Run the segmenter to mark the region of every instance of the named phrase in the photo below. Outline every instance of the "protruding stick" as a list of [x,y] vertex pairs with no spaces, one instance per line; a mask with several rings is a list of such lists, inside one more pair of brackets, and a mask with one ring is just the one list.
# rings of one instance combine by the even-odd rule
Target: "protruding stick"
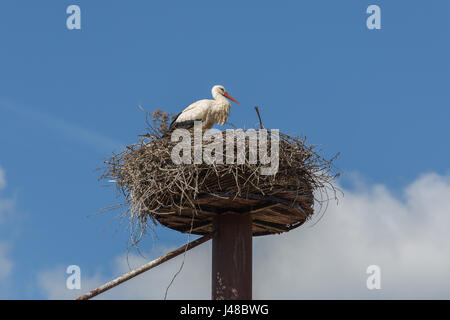
[[147,263],[136,269],[129,272],[81,296],[75,299],[78,300],[87,300],[100,294],[126,281],[167,261],[211,239],[212,238],[212,234],[206,235],[172,251],[154,260]]
[[254,107],[257,113],[259,120],[260,124],[260,128],[263,129],[264,129],[264,126],[263,126],[259,110],[257,106]]

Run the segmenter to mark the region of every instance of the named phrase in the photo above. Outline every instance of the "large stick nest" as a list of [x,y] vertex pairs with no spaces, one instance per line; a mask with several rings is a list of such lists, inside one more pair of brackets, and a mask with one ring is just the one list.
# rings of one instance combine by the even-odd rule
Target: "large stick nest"
[[[149,229],[155,226],[158,222],[182,232],[192,232],[195,225],[199,234],[211,232],[211,214],[232,211],[240,212],[245,211],[267,216],[263,219],[255,218],[254,235],[286,232],[302,223],[313,215],[315,204],[322,205],[332,197],[337,197],[333,181],[338,175],[335,171],[333,162],[337,155],[329,160],[320,155],[315,146],[307,145],[305,137],[294,137],[279,132],[279,169],[275,175],[261,175],[260,168],[268,165],[249,163],[249,142],[246,138],[246,158],[244,164],[216,164],[175,164],[171,157],[172,148],[179,142],[171,142],[168,129],[173,116],[165,112],[157,110],[151,117],[147,117],[148,132],[140,137],[138,142],[127,147],[122,152],[115,154],[107,161],[101,179],[113,181],[125,198],[122,218],[128,221],[131,229],[131,245],[136,244]],[[285,218],[289,216],[296,217],[293,221]],[[270,151],[271,140],[269,138],[268,149]],[[204,142],[203,147],[208,143]]]

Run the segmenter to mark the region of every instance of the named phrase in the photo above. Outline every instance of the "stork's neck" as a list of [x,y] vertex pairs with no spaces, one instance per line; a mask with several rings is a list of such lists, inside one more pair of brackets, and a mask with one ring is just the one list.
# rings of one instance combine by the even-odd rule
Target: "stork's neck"
[[226,103],[228,104],[229,102],[224,96],[218,93],[214,93],[213,96],[213,97],[217,102]]

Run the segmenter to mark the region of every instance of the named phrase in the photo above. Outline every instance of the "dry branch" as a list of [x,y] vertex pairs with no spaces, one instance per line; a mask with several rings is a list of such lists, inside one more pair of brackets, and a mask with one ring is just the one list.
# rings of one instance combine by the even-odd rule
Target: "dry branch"
[[255,108],[259,121],[261,130],[262,129],[264,129],[264,126],[263,126],[259,110],[257,106],[253,107]]
[[75,299],[77,300],[87,300],[100,294],[122,283],[135,277],[140,274],[153,268],[201,244],[211,239],[213,235],[209,234],[193,241],[166,254],[154,260],[147,263],[136,269],[129,272],[89,292]]

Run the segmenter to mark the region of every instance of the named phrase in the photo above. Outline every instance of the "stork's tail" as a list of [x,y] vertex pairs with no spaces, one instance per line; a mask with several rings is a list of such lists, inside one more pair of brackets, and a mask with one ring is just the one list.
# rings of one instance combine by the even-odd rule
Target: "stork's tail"
[[188,121],[172,122],[167,132],[163,134],[162,138],[168,137],[170,136],[172,132],[176,129],[186,129],[188,130],[194,127],[194,122],[197,121],[202,121],[200,120],[186,120]]

